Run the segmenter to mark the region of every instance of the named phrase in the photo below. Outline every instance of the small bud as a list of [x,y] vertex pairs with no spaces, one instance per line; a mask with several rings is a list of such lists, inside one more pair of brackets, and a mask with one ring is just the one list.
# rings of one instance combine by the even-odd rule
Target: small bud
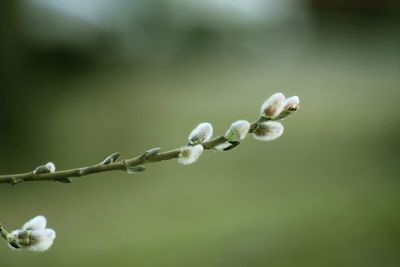
[[228,141],[224,142],[215,146],[214,149],[221,151],[228,151],[233,149],[237,147],[240,143],[239,141]]
[[142,157],[145,159],[150,159],[156,156],[161,150],[161,148],[157,147],[153,148],[152,148],[148,150],[144,153]]
[[119,158],[120,154],[121,153],[115,152],[117,153],[114,153],[105,158],[100,164],[104,164],[105,165],[110,164],[114,162]]
[[56,169],[55,164],[52,162],[48,162],[45,166],[49,169],[50,173],[54,173]]
[[227,140],[237,140],[235,139],[243,140],[246,136],[250,128],[250,124],[248,121],[244,120],[239,120],[233,123],[232,123],[230,127],[224,136]]
[[278,122],[272,121],[267,121],[261,123],[257,125],[254,131],[254,138],[261,141],[270,141],[274,140],[278,138],[283,134],[284,128],[282,124]]
[[61,183],[67,184],[72,183],[72,179],[68,178],[58,178],[54,181]]
[[221,143],[215,146],[214,145],[214,149],[218,150],[219,151],[223,151],[231,146],[231,143],[227,141],[222,143]]
[[205,123],[201,123],[189,134],[188,141],[189,139],[189,144],[195,145],[196,144],[200,144],[209,140],[210,140],[213,134],[213,128],[211,124],[206,122]]
[[56,169],[55,164],[51,162],[49,162],[45,165],[41,165],[39,166],[33,171],[34,175],[37,175],[45,173],[54,173]]
[[188,146],[182,147],[179,155],[177,161],[181,164],[186,165],[194,163],[200,156],[203,151],[203,146],[199,144],[192,146]]
[[56,234],[54,230],[46,228],[46,218],[43,216],[38,216],[25,223],[22,229],[15,230],[7,235],[7,240],[11,248],[16,249],[24,249],[39,252],[45,251],[51,247],[54,241]]
[[261,115],[267,118],[274,119],[280,114],[283,109],[285,102],[285,96],[281,93],[276,93],[270,97],[262,104],[261,109]]
[[146,170],[146,168],[144,166],[140,165],[139,166],[135,166],[129,167],[127,168],[127,172],[128,174],[132,174],[142,172]]
[[232,145],[224,149],[224,151],[228,151],[233,149],[236,148],[239,144],[240,146],[240,142],[238,141],[227,141]]

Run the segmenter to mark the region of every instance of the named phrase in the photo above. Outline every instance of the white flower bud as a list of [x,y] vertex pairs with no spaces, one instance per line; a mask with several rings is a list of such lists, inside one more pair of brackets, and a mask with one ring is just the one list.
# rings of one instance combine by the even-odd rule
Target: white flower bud
[[15,230],[7,235],[7,239],[9,242],[9,246],[14,249],[24,249],[39,252],[45,251],[49,249],[52,245],[56,236],[55,230],[46,228],[46,218],[43,216],[38,216],[25,223],[22,229]]
[[56,169],[56,168],[53,162],[49,162],[45,165],[50,172],[50,173],[54,173]]
[[287,110],[293,112],[297,110],[299,106],[300,102],[299,97],[297,96],[293,96],[285,100],[284,106],[284,110]]
[[31,236],[33,241],[31,246],[28,247],[29,250],[37,252],[42,252],[48,250],[52,245],[56,236],[56,232],[52,229],[41,229],[39,230],[35,230],[31,232]]
[[56,169],[56,168],[54,164],[55,163],[49,162],[45,165],[41,165],[39,166],[33,171],[34,175],[37,175],[45,173],[54,173]]
[[204,123],[200,123],[189,135],[188,139],[190,144],[200,144],[209,140],[210,140],[213,134],[213,128],[211,124],[206,122]]
[[276,93],[270,97],[262,104],[261,109],[261,115],[267,118],[275,119],[282,111],[285,103],[285,96],[281,93]]
[[246,136],[250,128],[250,124],[248,121],[244,120],[239,120],[233,123],[232,123],[230,127],[224,136],[227,140],[234,140],[238,139],[243,140]]
[[277,120],[284,119],[293,114],[299,107],[299,105],[300,101],[298,96],[293,96],[285,100],[284,107],[281,113],[275,119]]
[[274,140],[278,138],[283,134],[284,128],[282,124],[278,122],[272,121],[267,121],[259,124],[257,126],[254,131],[254,138],[261,141],[270,141]]
[[186,165],[194,163],[200,156],[203,151],[204,150],[202,145],[198,144],[197,145],[191,146],[186,146],[181,148],[180,153],[177,160],[180,164]]
[[45,229],[46,227],[47,221],[45,217],[41,215],[40,215],[33,218],[24,224],[22,228],[24,230],[34,230]]

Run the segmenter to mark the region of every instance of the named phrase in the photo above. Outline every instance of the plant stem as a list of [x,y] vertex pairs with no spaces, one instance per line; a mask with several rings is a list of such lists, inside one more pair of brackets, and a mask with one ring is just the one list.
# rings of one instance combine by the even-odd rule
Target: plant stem
[[[64,183],[69,183],[71,182],[70,178],[81,177],[96,173],[120,170],[121,171],[126,171],[132,167],[142,165],[147,163],[151,163],[174,159],[178,157],[180,153],[180,148],[179,148],[156,154],[147,158],[145,153],[139,156],[130,159],[126,159],[106,164],[98,164],[90,166],[58,171],[51,173],[45,173],[37,174],[33,171],[25,173],[6,175],[0,175],[0,183],[7,183],[13,185],[24,182],[31,181],[52,181]],[[224,135],[220,135],[202,144],[205,150],[213,149],[217,145],[226,141]],[[266,119],[263,118],[260,119],[252,123],[250,129],[249,133],[254,132],[255,126],[260,122]]]
[[0,224],[0,233],[1,237],[3,237],[8,243],[8,234],[9,234],[7,230],[4,228],[3,227],[1,223]]

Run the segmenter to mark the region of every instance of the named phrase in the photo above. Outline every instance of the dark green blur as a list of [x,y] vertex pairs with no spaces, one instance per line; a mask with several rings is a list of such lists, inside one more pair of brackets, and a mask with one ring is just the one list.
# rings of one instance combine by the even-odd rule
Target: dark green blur
[[195,165],[182,166],[173,161],[148,165],[145,172],[133,175],[114,172],[73,179],[72,185],[46,182],[0,185],[0,222],[9,230],[20,227],[25,221],[39,214],[45,215],[57,234],[54,246],[46,253],[15,252],[0,241],[0,267],[75,266],[223,267],[304,266],[394,267],[400,265],[400,155],[400,117],[399,113],[400,81],[400,8],[392,1],[286,1],[283,11],[240,17],[224,12],[227,1],[222,1],[221,15],[208,1],[191,6],[183,1],[114,1],[99,1],[98,8],[108,3],[103,19],[90,18],[85,22],[84,3],[93,1],[81,1],[83,16],[35,4],[42,1],[5,1],[1,4],[0,91],[0,168],[2,174],[30,171],[38,165],[53,161],[59,170],[94,164],[113,152],[120,152],[122,158],[133,157],[152,147],[174,148],[185,144],[188,133],[199,123],[205,121],[213,123],[215,133],[223,133],[232,122],[238,119],[258,119],[260,105],[270,95],[279,91],[300,97],[301,107],[294,115],[283,121],[286,130],[280,139],[269,143],[257,142],[250,136],[236,149],[226,153],[206,151]]

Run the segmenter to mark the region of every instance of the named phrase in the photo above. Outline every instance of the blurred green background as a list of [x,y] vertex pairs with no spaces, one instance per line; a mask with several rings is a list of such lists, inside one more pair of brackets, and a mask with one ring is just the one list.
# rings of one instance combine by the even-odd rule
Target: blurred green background
[[349,0],[218,0],[196,1],[173,0],[124,1],[88,0],[13,0],[0,3],[0,124],[0,167],[3,174],[28,171],[51,160],[60,170],[96,163],[112,152],[119,151],[124,158],[135,156],[154,146],[170,149],[186,144],[187,133],[200,122],[207,121],[213,124],[216,133],[223,133],[233,120],[258,118],[259,106],[268,96],[280,90],[287,96],[300,95],[301,109],[284,123],[286,132],[278,141],[263,143],[248,138],[235,150],[224,153],[207,151],[195,165],[181,166],[172,161],[149,165],[146,172],[136,175],[114,172],[88,176],[69,185],[53,183],[24,183],[14,186],[0,185],[1,221],[8,230],[18,228],[31,217],[42,213],[57,232],[55,244],[47,253],[12,252],[5,243],[0,246],[0,266],[236,266],[400,266],[400,187],[399,172],[400,124],[398,108],[400,93],[400,9],[397,1]]

